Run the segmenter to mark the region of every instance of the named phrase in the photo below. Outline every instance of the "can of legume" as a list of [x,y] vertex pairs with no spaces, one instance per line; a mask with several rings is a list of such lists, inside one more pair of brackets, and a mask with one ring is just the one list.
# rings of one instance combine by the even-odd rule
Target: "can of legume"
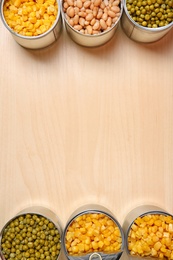
[[135,208],[129,212],[125,219],[122,227],[125,235],[125,248],[129,259],[138,258],[144,258],[171,259],[173,256],[173,250],[172,252],[173,245],[173,241],[172,237],[173,231],[173,216],[161,208],[157,206],[151,205],[143,205]]
[[63,20],[65,21],[65,27],[68,34],[73,41],[80,45],[87,47],[97,47],[103,45],[109,41],[114,35],[119,25],[123,10],[123,0],[94,0],[92,1],[88,0],[84,1],[80,0],[76,1],[72,0],[63,0],[62,3],[61,8]]
[[36,259],[56,260],[60,257],[61,253],[61,248],[62,230],[60,221],[58,216],[54,212],[47,208],[40,206],[33,206],[24,209],[6,223],[0,233],[0,255],[2,260],[19,259],[24,260],[22,259],[38,260]]
[[62,18],[60,8],[61,10],[60,4],[60,0],[50,0],[52,1],[44,0],[46,1],[40,0],[28,0],[30,1],[16,0],[13,1],[9,0],[2,0],[0,4],[0,12],[3,23],[12,35],[15,41],[20,45],[26,48],[33,49],[37,49],[44,48],[50,45],[56,41],[59,37],[61,33],[62,25]]
[[124,248],[124,234],[122,228],[117,220],[113,216],[111,212],[106,208],[100,205],[96,205],[86,205],[78,209],[72,214],[67,223],[64,230],[63,235],[63,239],[62,243],[66,257],[70,260],[75,260],[79,259],[84,260],[91,260],[92,258],[107,259],[119,259],[122,255]]
[[[145,43],[151,43],[159,40],[165,36],[173,27],[173,1],[169,1],[165,0],[156,1],[156,5],[154,5],[152,1],[140,1],[138,4],[138,1],[124,0],[124,8],[121,21],[121,26],[126,35],[131,39],[138,42]],[[134,7],[134,2],[136,4]]]

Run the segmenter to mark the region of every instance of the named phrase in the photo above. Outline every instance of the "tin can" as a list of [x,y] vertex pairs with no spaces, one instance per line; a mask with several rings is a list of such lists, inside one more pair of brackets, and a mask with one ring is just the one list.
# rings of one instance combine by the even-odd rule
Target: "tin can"
[[[109,257],[113,259],[119,259],[121,256],[123,252],[124,248],[124,234],[122,228],[119,223],[113,216],[111,212],[106,208],[100,205],[97,205],[93,204],[91,205],[83,205],[85,206],[79,208],[72,214],[67,223],[64,230],[63,235],[63,239],[62,243],[66,257],[70,260],[75,260],[78,258],[86,260],[88,259],[91,260],[94,258],[98,258],[100,260],[109,259]],[[87,243],[88,238],[90,239],[89,240],[88,244],[93,245],[94,241],[95,241],[99,244],[100,241],[98,237],[94,240],[93,241],[94,234],[92,238],[91,233],[89,237],[88,236],[88,232],[92,232],[90,228],[92,228],[90,220],[87,219],[88,216],[90,218],[92,214],[96,216],[100,215],[108,217],[109,220],[113,221],[114,224],[119,231],[121,240],[121,245],[117,251],[111,252],[112,251],[107,252],[103,251],[103,249],[97,247],[88,251],[84,250],[83,253],[71,254],[68,251],[66,242],[67,242],[66,238],[68,237],[69,233],[68,233],[72,226],[75,222],[76,220],[81,218],[86,224],[83,235],[85,236],[86,240],[86,245]],[[76,231],[83,232],[83,228],[76,228],[74,232]],[[86,226],[90,226],[89,230]],[[81,234],[80,236],[79,234],[79,240],[80,238]],[[85,216],[86,218],[86,222],[85,221]],[[80,243],[76,246],[80,245]]]
[[[172,220],[172,224],[173,222],[173,216],[161,208],[157,206],[151,205],[143,205],[135,208],[129,212],[125,219],[122,227],[125,235],[125,250],[127,254],[129,259],[139,259],[144,258],[151,259],[155,258],[149,252],[147,256],[143,256],[136,252],[136,254],[133,254],[129,248],[129,235],[132,230],[135,233],[133,225],[133,224],[137,225],[135,221],[139,219],[137,218],[143,219],[141,218],[153,215],[157,215],[161,216],[170,217]],[[146,239],[144,233],[141,237],[142,243],[146,243],[144,242],[149,240],[147,240],[150,234],[149,233]],[[136,235],[133,234],[134,240],[138,237],[138,242],[140,239],[136,232]],[[151,223],[150,224],[152,228],[155,225]],[[154,252],[153,248],[151,251]],[[158,231],[159,231],[159,225],[158,227]],[[158,235],[162,236],[159,233],[158,234]],[[147,228],[147,225],[144,226]],[[152,240],[156,239],[157,240],[156,238],[152,238],[154,239]],[[160,241],[159,240],[159,238],[158,241],[155,241],[156,242]],[[162,230],[162,226],[161,228],[160,230]],[[135,236],[137,237],[135,238],[134,236]],[[160,236],[160,240],[161,240],[161,238]]]
[[[18,213],[5,224],[0,233],[0,257],[4,260],[8,259],[6,256],[8,249],[13,247],[13,251],[7,253],[10,255],[13,254],[11,258],[18,257],[18,253],[22,254],[23,259],[25,259],[25,253],[30,254],[30,257],[34,258],[36,253],[38,253],[43,256],[45,252],[44,250],[44,246],[50,247],[51,240],[52,242],[53,240],[52,247],[54,243],[55,249],[55,258],[59,260],[62,250],[61,251],[62,230],[60,220],[58,216],[54,212],[47,208],[40,206],[31,206],[33,207],[28,207],[24,209]],[[49,239],[50,234],[47,234],[45,231],[48,224],[48,230],[52,230],[51,231],[52,236],[50,240]],[[9,231],[11,235],[6,238],[4,238]],[[3,243],[6,245],[4,250]],[[38,237],[40,241],[38,245]],[[26,242],[28,247],[26,249]],[[34,221],[37,224],[33,224]]]
[[3,8],[5,1],[6,0],[2,0],[0,4],[0,12],[3,23],[8,30],[11,34],[16,42],[20,45],[26,48],[31,49],[39,49],[44,48],[54,43],[59,37],[61,33],[62,27],[62,18],[61,13],[60,0],[56,0],[58,5],[58,13],[55,21],[51,28],[44,33],[37,36],[24,36],[13,31],[7,23],[4,16],[3,12]]
[[62,9],[62,16],[65,23],[65,26],[67,33],[73,41],[82,46],[87,47],[97,47],[105,44],[110,40],[111,40],[114,35],[116,31],[119,26],[121,17],[123,12],[123,0],[121,0],[120,5],[120,15],[117,20],[111,27],[111,28],[107,30],[97,34],[91,34],[93,35],[87,34],[81,33],[81,32],[75,29],[69,23],[63,10],[63,0],[62,2],[62,6],[61,11]]
[[121,26],[126,35],[132,40],[143,43],[151,43],[159,40],[165,36],[172,28],[173,26],[173,22],[172,22],[167,25],[162,27],[152,28],[145,27],[140,25],[132,19],[127,9],[126,0],[124,0],[124,8],[121,21]]

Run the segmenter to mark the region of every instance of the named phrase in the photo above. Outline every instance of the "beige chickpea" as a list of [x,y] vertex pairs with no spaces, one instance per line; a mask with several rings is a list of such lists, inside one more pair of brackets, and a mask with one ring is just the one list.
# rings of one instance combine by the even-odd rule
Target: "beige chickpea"
[[79,9],[76,5],[76,7],[74,7],[74,11],[75,15],[79,13]]
[[87,14],[86,19],[87,21],[91,21],[93,19],[93,15],[94,14],[91,13]]
[[92,27],[93,26],[89,25],[85,28],[87,29],[87,34],[92,34]]
[[97,19],[100,19],[102,17],[103,13],[102,9],[99,9],[97,16]]
[[101,2],[101,0],[94,0],[94,6],[100,6]]
[[93,16],[96,17],[98,13],[98,7],[94,7],[93,10]]
[[79,22],[79,15],[75,15],[73,19],[74,25],[77,25]]
[[67,2],[64,2],[63,6],[65,10],[66,9],[69,7],[69,6]]
[[100,24],[98,20],[96,20],[95,24],[93,26],[93,30],[98,30],[100,26]]
[[89,1],[84,2],[83,6],[85,7],[83,8],[87,8],[90,7],[91,3],[91,1],[87,0]]
[[69,21],[68,21],[71,26],[73,27],[74,26],[74,22],[73,19],[69,19]]
[[90,22],[90,25],[93,26],[95,24],[96,20],[94,17]]
[[75,13],[74,8],[71,6],[70,5],[67,9],[67,15],[72,18],[73,16],[74,18]]
[[74,1],[72,0],[67,0],[67,2],[69,6],[73,6],[74,5]]
[[105,7],[106,6],[104,2],[101,2],[100,7],[103,11]]
[[102,16],[102,19],[105,21],[107,21],[108,17],[108,14],[104,12]]
[[109,16],[106,22],[106,23],[109,28],[112,24],[112,18],[110,17]]
[[119,6],[120,2],[119,0],[115,0],[112,4],[114,6]]
[[78,24],[79,25],[74,25],[74,29],[77,30],[81,30],[82,28],[82,26]]
[[85,24],[85,19],[82,17],[80,17],[79,20],[79,24],[83,27]]
[[119,13],[120,12],[120,8],[119,7],[115,5],[116,6],[112,6],[111,8],[111,12],[112,11],[115,13]]
[[105,30],[107,29],[107,25],[105,21],[102,19],[100,19],[100,24],[102,29]]
[[111,9],[110,11],[109,9],[108,14],[111,18],[114,18],[116,16],[115,11],[114,13]]

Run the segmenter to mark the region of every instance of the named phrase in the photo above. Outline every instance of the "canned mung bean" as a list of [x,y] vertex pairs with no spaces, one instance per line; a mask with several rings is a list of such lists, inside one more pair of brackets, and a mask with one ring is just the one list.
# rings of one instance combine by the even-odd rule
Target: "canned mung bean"
[[11,32],[13,37],[21,46],[32,49],[36,49],[46,47],[56,41],[59,37],[62,25],[60,7],[60,0],[35,0],[2,0],[1,5],[1,17],[3,22],[7,29]]
[[40,259],[55,260],[59,257],[61,250],[61,235],[62,233],[60,225],[59,220],[55,214],[47,208],[41,207],[32,207],[26,209],[18,214],[13,218],[6,223],[0,234],[0,254],[3,260],[22,259],[20,260],[26,259],[35,260]]
[[123,227],[127,235],[126,240],[126,248],[129,256],[134,257],[148,258],[167,259],[173,259],[173,216],[170,214],[157,207],[151,206],[141,206],[131,211],[126,218]]
[[124,11],[122,17],[121,24],[123,29],[127,36],[131,39],[139,42],[148,43],[156,41],[160,39],[169,32],[169,31],[173,26],[173,0],[124,0]]
[[124,237],[122,229],[120,225],[116,219],[112,215],[108,210],[100,206],[96,205],[88,205],[84,210],[78,209],[72,216],[66,226],[64,231],[63,244],[65,251],[66,255],[69,259],[73,259],[79,256],[83,257],[88,256],[92,256],[93,253],[102,254],[108,256],[114,254],[118,260],[121,256],[123,251],[124,245]]
[[63,17],[65,21],[65,25],[68,33],[73,40],[77,43],[84,46],[89,47],[94,47],[99,46],[104,44],[112,38],[119,24],[120,19],[123,11],[123,5],[122,0],[67,0],[63,0],[62,5],[62,11]]

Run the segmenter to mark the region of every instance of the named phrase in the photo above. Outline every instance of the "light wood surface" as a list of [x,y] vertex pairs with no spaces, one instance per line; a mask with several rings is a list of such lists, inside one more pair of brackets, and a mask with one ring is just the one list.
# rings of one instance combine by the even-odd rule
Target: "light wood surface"
[[59,217],[64,227],[72,212],[79,207],[89,203],[100,204],[110,209],[121,225],[129,211],[139,205],[148,204],[158,205],[172,214],[173,210],[173,65],[173,30],[159,41],[151,44],[140,44],[132,41],[126,36],[120,27],[111,41],[101,47],[89,49],[79,46],[71,40],[64,29],[58,41],[50,47],[42,50],[35,51],[25,49],[18,45],[0,21],[0,53],[0,145],[0,229],[12,217],[23,208],[33,205],[41,205],[52,209]]

